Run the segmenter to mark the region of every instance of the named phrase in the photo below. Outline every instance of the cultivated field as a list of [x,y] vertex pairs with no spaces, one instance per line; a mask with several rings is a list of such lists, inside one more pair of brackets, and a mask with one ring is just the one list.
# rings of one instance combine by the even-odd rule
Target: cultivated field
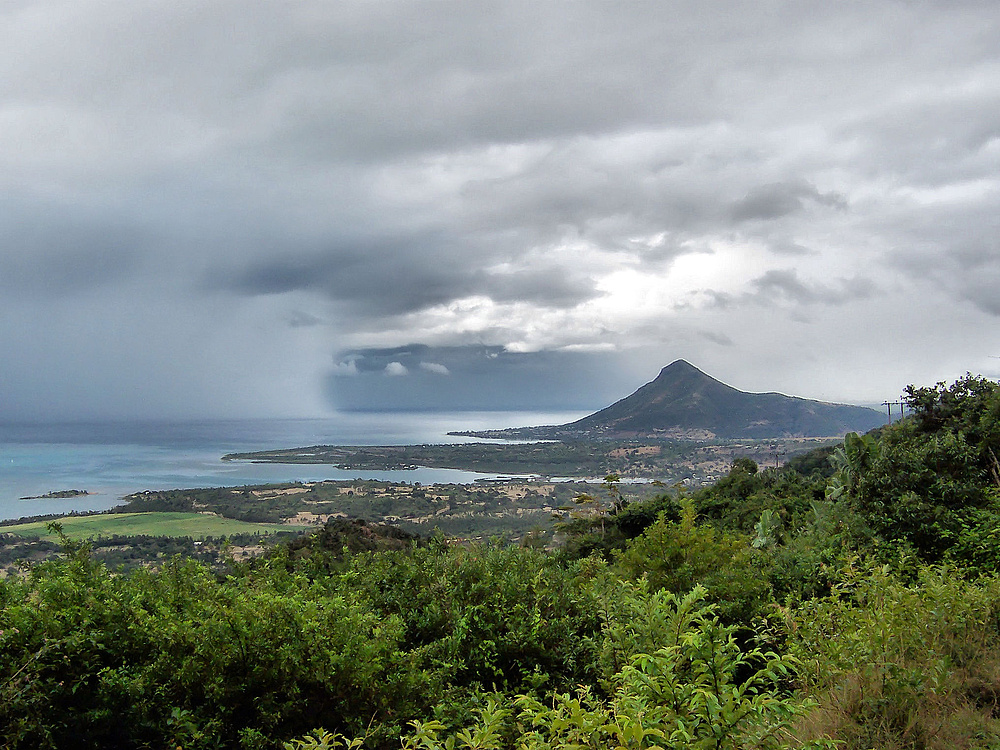
[[[115,535],[134,536],[190,537],[196,539],[244,534],[269,534],[280,531],[295,531],[306,527],[285,524],[251,523],[204,513],[159,512],[155,513],[124,513],[74,517],[70,516],[58,520],[69,538],[80,539]],[[34,522],[23,524],[0,527],[0,533],[16,535],[22,537],[55,537],[47,528],[47,522]]]

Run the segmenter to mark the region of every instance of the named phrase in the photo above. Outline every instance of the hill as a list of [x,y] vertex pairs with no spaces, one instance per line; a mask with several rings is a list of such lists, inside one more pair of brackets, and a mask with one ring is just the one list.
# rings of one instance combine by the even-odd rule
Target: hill
[[684,360],[678,360],[662,369],[657,378],[610,406],[574,422],[558,426],[478,433],[490,437],[522,437],[559,439],[597,437],[661,437],[706,439],[719,438],[762,439],[782,437],[815,437],[838,436],[853,431],[864,432],[885,422],[881,413],[866,407],[828,403],[774,393],[747,393],[716,380]]

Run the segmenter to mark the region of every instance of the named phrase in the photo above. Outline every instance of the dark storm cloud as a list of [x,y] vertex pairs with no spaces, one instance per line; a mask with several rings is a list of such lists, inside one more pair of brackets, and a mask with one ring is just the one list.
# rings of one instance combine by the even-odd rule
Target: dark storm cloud
[[[312,413],[328,394],[329,372],[366,373],[366,356],[382,363],[370,375],[382,390],[418,381],[464,383],[462,357],[383,361],[368,350],[416,341],[447,348],[478,341],[504,348],[510,368],[523,360],[558,382],[570,346],[592,350],[578,364],[592,374],[602,356],[653,373],[679,355],[705,365],[757,362],[764,390],[831,378],[833,359],[863,362],[878,350],[878,379],[917,381],[922,353],[912,344],[884,357],[882,328],[919,318],[934,361],[953,367],[979,349],[1000,309],[995,239],[1000,234],[1000,10],[994,2],[778,2],[739,5],[717,0],[659,3],[415,2],[274,4],[39,0],[0,8],[0,210],[0,352],[19,365],[4,385],[9,402],[42,412],[89,404],[95,414],[131,393],[128,408],[172,410],[179,404],[239,412],[251,403]],[[76,381],[55,371],[67,349],[79,360]],[[850,316],[875,321],[864,336],[843,334]],[[788,351],[807,313],[810,323],[790,367]],[[359,352],[331,365],[330,351]],[[952,335],[958,315],[969,335]],[[565,387],[593,388],[592,377]]]
[[842,305],[871,297],[878,289],[871,280],[858,277],[837,280],[832,284],[802,281],[794,269],[771,270],[749,282],[749,290],[738,295],[729,294],[713,290],[701,290],[699,294],[707,300],[709,306],[723,309],[749,302],[762,306],[789,305],[806,307],[816,305]]
[[76,233],[71,243],[57,252],[17,257],[0,257],[0,287],[8,295],[67,294],[113,285],[127,275],[134,258],[129,248],[108,243],[106,237],[82,238]]
[[752,288],[751,297],[766,302],[781,301],[807,305],[819,304],[840,305],[853,301],[869,297],[875,292],[875,286],[870,280],[861,278],[841,279],[834,285],[815,283],[809,284],[800,280],[795,270],[772,270],[751,282]]
[[463,290],[468,294],[472,289],[469,278],[457,267],[434,268],[402,258],[363,258],[347,255],[321,253],[304,256],[288,256],[252,262],[247,270],[226,274],[224,284],[234,291],[251,296],[280,294],[295,291],[314,292],[333,302],[346,305],[357,313],[369,316],[402,314],[447,302]]
[[789,256],[806,256],[818,254],[818,251],[806,247],[791,240],[785,239],[777,239],[769,242],[768,247],[774,254]]
[[115,284],[132,273],[141,253],[142,234],[137,229],[112,221],[101,222],[101,217],[69,214],[56,206],[34,206],[13,205],[0,203],[0,286],[7,295],[26,295],[67,294]]
[[735,342],[728,336],[722,333],[709,331],[701,331],[700,334],[707,340],[713,343],[723,346],[730,347],[735,345]]
[[[275,147],[309,158],[384,159],[395,155],[524,140],[605,133],[664,122],[689,123],[714,116],[720,110],[700,93],[704,71],[677,72],[690,64],[683,45],[675,45],[711,16],[707,11],[688,18],[654,12],[653,24],[642,24],[612,5],[579,5],[570,14],[560,7],[534,3],[434,3],[394,3],[381,6],[344,4],[327,13],[270,19],[306,40],[302,50],[272,49],[270,65],[285,68],[285,76],[270,79],[261,96],[280,106],[288,101],[282,88],[295,85],[314,93],[309,100],[297,102]],[[671,92],[654,93],[669,79]]]
[[295,328],[301,328],[312,327],[322,325],[323,320],[314,315],[300,311],[292,311],[288,317],[288,326]]
[[963,296],[978,308],[994,316],[1000,317],[1000,295],[997,290],[1000,286],[1000,267],[993,266],[987,274],[979,275],[965,284],[962,289]]
[[585,274],[553,265],[520,270],[509,273],[479,273],[476,277],[481,293],[498,302],[531,302],[541,307],[558,308],[570,308],[575,307],[599,295],[595,279]]
[[[893,217],[886,224],[892,231],[893,247],[886,252],[887,266],[902,283],[913,284],[920,290],[936,289],[949,296],[954,302],[969,304],[991,316],[1000,314],[997,291],[1000,286],[1000,220],[998,205],[1000,190],[995,174],[987,178],[977,174],[962,182],[915,186],[913,191],[922,204],[919,211],[904,217]],[[1000,151],[1000,139],[994,139],[993,151]]]
[[592,353],[574,352],[511,352],[497,346],[467,346],[435,347],[418,345],[340,352],[335,375],[328,380],[329,393],[339,407],[347,409],[389,409],[437,408],[452,409],[542,408],[587,409],[617,399],[639,384],[623,374],[609,358]]
[[1000,316],[1000,243],[994,238],[985,238],[944,252],[913,251],[896,253],[893,259],[895,267],[914,280],[943,289],[956,300],[970,304],[993,316]]
[[732,209],[732,217],[737,223],[752,220],[773,220],[800,211],[808,200],[822,206],[843,209],[848,205],[844,196],[834,192],[822,193],[814,186],[804,181],[788,183],[776,183],[755,188],[744,198],[737,202]]
[[482,261],[474,254],[446,247],[451,240],[446,236],[427,238],[414,236],[400,240],[344,242],[322,251],[309,251],[298,254],[276,253],[272,256],[246,262],[244,267],[213,269],[208,285],[247,295],[273,295],[296,291],[316,292],[334,303],[349,305],[356,312],[373,316],[403,314],[446,303],[454,299],[471,295],[482,295],[499,302],[526,301],[545,307],[572,307],[597,295],[593,278],[557,267],[537,267],[508,271],[480,267]]

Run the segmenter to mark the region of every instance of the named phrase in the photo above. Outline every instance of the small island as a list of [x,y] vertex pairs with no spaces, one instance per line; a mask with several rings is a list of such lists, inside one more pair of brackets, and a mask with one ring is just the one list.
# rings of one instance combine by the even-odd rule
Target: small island
[[18,498],[21,500],[46,499],[62,499],[89,495],[94,494],[86,490],[70,489],[50,492],[43,495],[29,496],[25,496]]

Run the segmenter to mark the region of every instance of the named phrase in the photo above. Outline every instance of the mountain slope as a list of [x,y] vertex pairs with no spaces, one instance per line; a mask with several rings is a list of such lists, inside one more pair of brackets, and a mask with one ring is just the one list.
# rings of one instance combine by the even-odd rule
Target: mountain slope
[[695,433],[723,438],[762,438],[795,436],[814,437],[841,435],[850,431],[866,431],[885,422],[880,412],[864,407],[828,403],[771,393],[749,393],[740,391],[709,376],[684,360],[677,360],[661,370],[658,377],[629,396],[589,416],[555,429],[560,431],[596,434],[633,434],[638,435]]

